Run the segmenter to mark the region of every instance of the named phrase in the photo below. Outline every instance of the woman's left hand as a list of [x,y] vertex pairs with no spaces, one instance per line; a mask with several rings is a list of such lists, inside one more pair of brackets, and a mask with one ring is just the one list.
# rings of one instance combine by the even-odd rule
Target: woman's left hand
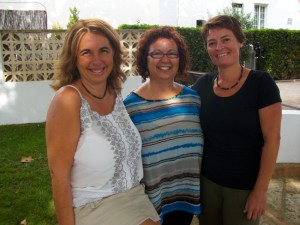
[[266,205],[266,199],[267,193],[262,191],[261,192],[253,190],[250,194],[246,203],[245,210],[244,208],[244,213],[246,213],[247,219],[252,221],[256,220],[264,214]]

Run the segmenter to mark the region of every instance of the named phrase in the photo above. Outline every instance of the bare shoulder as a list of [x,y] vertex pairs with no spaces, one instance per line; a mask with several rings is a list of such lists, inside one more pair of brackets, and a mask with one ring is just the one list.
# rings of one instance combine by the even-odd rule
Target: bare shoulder
[[76,105],[81,103],[81,98],[79,92],[74,88],[69,86],[65,86],[61,88],[55,93],[55,94],[52,101],[55,103],[59,104],[68,105]]
[[79,92],[74,88],[67,86],[60,88],[55,94],[50,104],[48,111],[48,115],[59,114],[67,114],[72,115],[78,111],[80,111],[79,110],[81,106],[81,98]]

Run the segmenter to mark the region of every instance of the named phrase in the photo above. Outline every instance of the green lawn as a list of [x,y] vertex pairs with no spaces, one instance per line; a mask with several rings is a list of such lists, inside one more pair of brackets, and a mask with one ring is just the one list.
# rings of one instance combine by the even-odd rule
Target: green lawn
[[[50,178],[47,162],[45,139],[45,123],[40,123],[36,124],[12,125],[4,125],[0,126],[0,213],[0,225],[19,225],[25,218],[28,225],[52,225],[57,224],[52,197]],[[24,163],[20,160],[24,157],[30,156],[34,159],[30,162]]]

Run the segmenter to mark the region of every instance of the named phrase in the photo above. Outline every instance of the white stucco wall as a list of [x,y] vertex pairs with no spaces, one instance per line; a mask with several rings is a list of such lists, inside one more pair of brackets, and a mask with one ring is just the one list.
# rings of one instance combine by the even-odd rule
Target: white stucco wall
[[[122,24],[144,24],[167,25],[185,27],[196,27],[196,20],[206,20],[209,15],[215,15],[226,7],[230,7],[232,3],[244,4],[244,12],[254,14],[254,4],[261,4],[267,6],[266,19],[266,28],[277,28],[300,29],[300,2],[296,0],[227,0],[223,1],[217,0],[130,0],[87,0],[83,1],[79,0],[66,1],[56,0],[42,0],[33,2],[21,0],[17,0],[12,2],[6,1],[0,2],[0,9],[23,10],[47,10],[48,29],[51,29],[54,23],[58,23],[65,28],[69,20],[70,13],[69,9],[75,7],[79,10],[79,18],[95,17],[104,19],[116,28]],[[287,24],[288,17],[292,19],[292,25]]]
[[[49,81],[37,81],[35,82],[30,82],[8,83],[0,82],[0,125],[9,124],[15,124],[32,123],[45,122],[46,114],[54,92],[49,86]],[[283,110],[282,126],[281,133],[281,144],[278,159],[277,161],[281,163],[300,163],[300,140],[299,136],[300,130],[300,111]],[[124,99],[130,91],[138,87],[141,83],[141,78],[137,76],[135,77],[129,77],[125,83],[122,93]]]
[[[52,25],[57,22],[65,28],[69,20],[69,8],[75,7],[80,11],[79,16],[81,18],[96,17],[104,19],[116,28],[122,24],[147,24],[168,25],[186,27],[196,27],[196,19],[207,19],[208,15],[213,15],[221,11],[226,7],[230,6],[232,2],[243,3],[245,11],[253,13],[253,7],[254,3],[258,3],[268,5],[266,23],[268,28],[279,28],[300,29],[300,5],[299,1],[293,0],[258,0],[254,1],[250,0],[229,0],[225,1],[213,0],[134,0],[87,0],[83,1],[77,0],[68,1],[54,0],[45,0],[34,2],[18,1],[10,2],[0,2],[0,9],[29,10],[47,10],[48,28],[51,29]],[[49,86],[49,81],[10,83],[3,82],[1,51],[0,53],[0,125],[7,124],[15,124],[44,122],[49,104],[54,93]],[[282,119],[281,144],[278,158],[278,162],[300,163],[300,140],[299,136],[300,130],[300,111],[294,111],[284,110]],[[124,89],[122,93],[124,97],[133,89],[140,85],[140,77],[129,77],[124,86]],[[287,25],[287,18],[292,18],[292,25]]]
[[280,148],[278,156],[278,162],[285,163],[300,163],[300,140],[299,136],[300,132],[300,111],[292,110],[283,110],[282,120],[281,127],[281,141]]
[[[31,123],[45,122],[47,110],[53,96],[54,92],[49,85],[51,81],[35,81],[31,82],[0,82],[0,125]],[[135,77],[129,77],[125,83],[122,92],[122,96],[126,97],[130,91],[138,87],[141,83],[141,78],[137,76]]]

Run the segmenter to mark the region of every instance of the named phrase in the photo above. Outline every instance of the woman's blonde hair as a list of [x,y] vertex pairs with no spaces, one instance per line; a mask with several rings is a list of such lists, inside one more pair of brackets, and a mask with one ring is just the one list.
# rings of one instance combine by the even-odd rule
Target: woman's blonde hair
[[113,27],[103,20],[94,18],[89,19],[80,20],[75,24],[67,31],[60,55],[58,60],[55,64],[55,73],[53,78],[54,80],[51,86],[54,90],[58,90],[61,87],[69,84],[79,79],[80,75],[77,68],[77,56],[79,44],[83,36],[86,32],[90,32],[103,35],[108,39],[113,49],[114,53],[113,59],[114,61],[114,65],[111,73],[107,81],[107,85],[113,87],[115,90],[120,91],[122,87],[122,83],[126,80],[126,76],[122,70],[121,66],[124,62],[122,49],[119,35]]

